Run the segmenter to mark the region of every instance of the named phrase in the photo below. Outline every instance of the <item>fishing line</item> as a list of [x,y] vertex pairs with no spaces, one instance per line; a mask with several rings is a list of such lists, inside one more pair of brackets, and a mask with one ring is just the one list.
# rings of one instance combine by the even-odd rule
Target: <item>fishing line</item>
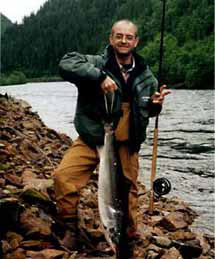
[[160,51],[159,63],[158,80],[158,91],[160,91],[161,81],[162,77],[162,73],[163,57],[163,42],[164,34],[165,18],[166,2],[166,0],[160,0],[163,1],[163,10],[162,15],[161,30],[160,45],[160,49],[159,53]]
[[[169,180],[163,178],[162,180],[155,182],[156,172],[157,155],[158,143],[158,129],[159,115],[157,115],[155,119],[154,137],[153,152],[152,160],[151,177],[150,199],[149,206],[149,213],[152,214],[154,209],[154,195],[155,193],[159,196],[163,195],[164,193],[167,194],[167,191],[169,192],[171,188],[171,184],[170,184]],[[162,75],[163,53],[163,46],[164,30],[165,18],[166,0],[162,0],[163,2],[162,19],[161,24],[161,28],[160,49],[159,67],[158,76],[158,92],[160,92],[161,81]],[[167,188],[168,190],[164,190],[164,188]]]
[[107,94],[104,94],[105,110],[106,108],[107,115],[111,115],[113,112],[113,108],[115,96],[115,93],[113,92],[112,91],[111,95],[110,110],[108,106],[109,106],[109,101],[108,103],[109,96],[108,92]]

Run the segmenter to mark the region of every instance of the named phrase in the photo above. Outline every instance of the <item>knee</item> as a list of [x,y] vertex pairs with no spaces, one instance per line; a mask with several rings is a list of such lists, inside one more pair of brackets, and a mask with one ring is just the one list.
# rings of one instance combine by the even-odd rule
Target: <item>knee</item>
[[65,183],[66,183],[70,181],[71,175],[71,169],[67,168],[61,169],[62,168],[58,168],[56,169],[55,169],[53,173],[53,177],[54,183],[60,183],[58,184]]
[[56,196],[59,196],[57,195],[63,192],[60,190],[64,189],[64,182],[62,178],[62,174],[60,170],[56,170],[53,172],[54,188]]
[[60,197],[64,197],[66,195],[70,193],[77,193],[77,188],[74,182],[74,181],[71,180],[68,174],[69,173],[64,170],[58,170],[58,169],[54,171],[53,176],[54,184],[55,194]]
[[62,180],[63,176],[62,178],[63,175],[61,171],[61,170],[56,169],[53,173],[53,178],[55,186],[57,183],[63,182],[63,178]]

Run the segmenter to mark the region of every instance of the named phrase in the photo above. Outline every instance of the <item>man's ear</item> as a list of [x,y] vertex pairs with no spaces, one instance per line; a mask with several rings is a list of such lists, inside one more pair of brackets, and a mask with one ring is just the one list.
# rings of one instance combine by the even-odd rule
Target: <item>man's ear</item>
[[135,40],[135,46],[136,48],[139,42],[139,37],[137,36]]
[[113,36],[112,33],[109,35],[109,42],[111,46],[112,44],[113,37],[111,36]]

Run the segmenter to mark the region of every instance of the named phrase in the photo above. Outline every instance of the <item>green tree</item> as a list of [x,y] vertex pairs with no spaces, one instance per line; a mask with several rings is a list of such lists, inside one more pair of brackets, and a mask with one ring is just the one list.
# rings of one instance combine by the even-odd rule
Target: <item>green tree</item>
[[[112,23],[119,19],[127,18],[136,22],[139,27],[139,33],[140,43],[137,50],[142,54],[155,72],[157,72],[159,61],[160,27],[162,12],[162,1],[154,0],[77,0],[47,0],[37,13],[24,18],[22,24],[14,24],[7,29],[2,36],[2,42],[1,51],[2,55],[1,62],[1,69],[3,73],[8,74],[15,70],[23,71],[27,77],[37,77],[55,75],[58,73],[58,63],[61,57],[67,52],[72,51],[76,51],[95,54],[101,52],[107,43]],[[167,0],[166,10],[165,33],[165,47],[163,73],[163,80],[172,85],[181,83],[190,88],[197,87],[212,87],[213,69],[213,18],[214,3],[210,0],[171,0]]]

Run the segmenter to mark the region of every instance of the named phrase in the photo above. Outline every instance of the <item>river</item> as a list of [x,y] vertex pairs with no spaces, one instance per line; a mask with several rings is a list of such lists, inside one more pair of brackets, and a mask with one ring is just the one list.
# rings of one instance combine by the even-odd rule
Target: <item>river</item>
[[[157,177],[167,177],[171,182],[172,186],[172,190],[166,197],[177,196],[190,204],[193,209],[200,214],[193,227],[206,233],[214,234],[214,197],[215,199],[214,189],[214,90],[172,90],[172,94],[167,97],[161,114],[159,117],[159,136],[158,149],[157,172]],[[31,104],[32,110],[37,112],[47,126],[68,135],[73,139],[77,136],[73,124],[77,92],[76,88],[66,82],[56,82],[52,83],[30,83],[23,85],[8,86],[0,87],[0,94],[7,93],[17,98],[25,100]],[[154,119],[151,119],[148,129],[148,137],[146,141],[142,146],[140,153],[140,175],[139,180],[144,182],[147,187],[150,183],[151,164],[153,137]]]

